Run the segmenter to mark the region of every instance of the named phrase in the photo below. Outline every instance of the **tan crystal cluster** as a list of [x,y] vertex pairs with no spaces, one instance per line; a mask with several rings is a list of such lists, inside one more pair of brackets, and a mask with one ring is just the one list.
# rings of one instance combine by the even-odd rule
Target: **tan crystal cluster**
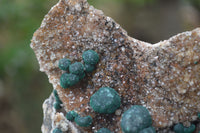
[[[49,81],[57,91],[63,103],[65,111],[75,110],[82,116],[91,115],[94,121],[92,125],[88,128],[78,128],[83,131],[94,132],[100,128],[105,127],[117,133],[121,133],[120,122],[122,113],[128,109],[132,105],[140,104],[146,107],[151,113],[153,120],[153,126],[158,129],[167,127],[180,122],[187,126],[193,121],[197,119],[197,112],[200,112],[200,29],[196,29],[192,31],[182,33],[173,37],[168,40],[162,41],[156,44],[151,44],[137,40],[128,36],[126,32],[112,19],[104,15],[102,11],[96,9],[92,6],[88,4],[86,0],[60,0],[49,12],[45,17],[39,29],[34,34],[32,40],[31,47],[34,51],[38,60],[40,66],[40,70],[48,75]],[[69,58],[72,62],[81,61],[83,52],[90,49],[95,51],[100,55],[100,60],[94,72],[88,75],[79,83],[73,87],[65,89],[61,88],[59,79],[63,71],[58,68],[58,60],[64,58]],[[119,94],[121,98],[121,107],[113,114],[99,114],[94,112],[89,105],[90,96],[100,88],[107,86],[114,88]]]

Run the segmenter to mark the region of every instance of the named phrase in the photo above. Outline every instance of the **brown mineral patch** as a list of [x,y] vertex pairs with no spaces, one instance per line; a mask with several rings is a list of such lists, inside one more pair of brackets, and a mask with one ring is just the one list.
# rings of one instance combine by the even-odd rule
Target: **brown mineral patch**
[[[48,75],[49,80],[58,91],[60,97],[63,102],[66,111],[75,110],[82,116],[91,115],[94,120],[93,125],[87,129],[79,128],[83,131],[93,132],[102,127],[106,127],[115,132],[121,132],[120,125],[120,121],[121,115],[109,114],[111,115],[100,114],[93,112],[89,105],[90,96],[101,87],[105,86],[109,86],[115,89],[119,94],[122,100],[120,108],[123,112],[132,105],[139,104],[148,108],[153,118],[153,125],[158,128],[168,127],[177,122],[187,123],[195,120],[196,113],[200,111],[200,54],[200,29],[196,29],[192,31],[179,34],[165,41],[152,45],[135,39],[128,36],[126,32],[112,19],[103,15],[103,13],[89,5],[86,0],[61,0],[58,4],[51,9],[44,19],[40,28],[34,34],[32,41],[31,46],[35,53],[40,65],[40,70]],[[73,62],[82,60],[82,53],[89,49],[93,49],[99,54],[100,60],[95,71],[91,74],[87,74],[85,78],[78,84],[73,87],[66,89],[61,88],[59,84],[60,75],[64,72],[58,69],[58,60],[65,57]]]

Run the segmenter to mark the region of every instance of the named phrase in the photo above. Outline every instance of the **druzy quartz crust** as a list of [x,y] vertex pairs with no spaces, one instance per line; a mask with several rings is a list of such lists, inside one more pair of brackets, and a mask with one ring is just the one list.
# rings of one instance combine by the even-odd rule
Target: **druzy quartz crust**
[[[167,40],[154,44],[143,42],[128,36],[125,30],[111,18],[104,15],[102,11],[96,9],[92,6],[88,4],[86,0],[60,0],[49,12],[44,18],[40,27],[34,34],[32,39],[31,46],[35,53],[39,63],[41,71],[46,73],[50,82],[56,90],[62,103],[63,110],[67,112],[74,110],[81,116],[92,116],[93,122],[89,127],[85,128],[75,125],[75,128],[80,131],[92,133],[103,127],[107,128],[111,131],[118,133],[122,132],[120,121],[123,113],[134,105],[141,105],[148,109],[152,118],[152,125],[158,131],[164,128],[171,129],[177,123],[182,123],[185,127],[189,127],[193,121],[197,120],[197,113],[200,112],[200,60],[200,29],[198,28],[192,31],[181,33]],[[91,96],[97,92],[101,87],[109,87],[114,89],[118,94],[121,99],[121,104],[112,114],[104,114],[94,111],[90,104]],[[86,69],[85,64],[94,65],[95,70],[82,76],[82,80],[77,74],[71,75],[63,70],[59,69],[59,60],[64,58],[69,59],[71,63],[80,62],[84,65],[84,72]],[[88,53],[83,57],[83,53],[89,50],[94,50]],[[95,51],[100,56],[96,56],[93,51]]]

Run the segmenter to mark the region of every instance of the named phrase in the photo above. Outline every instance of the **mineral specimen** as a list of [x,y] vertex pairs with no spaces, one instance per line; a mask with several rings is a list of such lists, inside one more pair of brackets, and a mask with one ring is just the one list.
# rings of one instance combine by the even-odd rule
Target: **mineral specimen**
[[68,59],[64,58],[59,60],[59,65],[58,65],[61,70],[63,70],[67,71],[71,63],[72,62]]
[[192,124],[190,127],[185,127],[181,124],[176,124],[174,127],[174,132],[177,133],[193,133],[195,130],[195,125]]
[[[102,11],[96,9],[88,4],[86,0],[60,0],[49,12],[45,17],[39,29],[33,35],[31,46],[35,53],[40,66],[40,70],[48,75],[49,81],[58,92],[59,97],[63,103],[63,109],[67,112],[71,110],[75,110],[82,116],[90,115],[93,119],[93,124],[86,129],[76,126],[78,130],[90,132],[94,132],[104,126],[117,133],[121,133],[120,123],[121,115],[114,115],[118,113],[108,115],[100,114],[93,111],[89,104],[90,97],[101,87],[108,86],[116,90],[121,98],[121,105],[119,108],[122,113],[133,105],[142,105],[148,109],[152,117],[154,127],[158,130],[172,126],[176,123],[183,123],[184,126],[190,126],[190,122],[197,120],[197,112],[200,112],[200,55],[200,29],[198,28],[192,31],[185,32],[177,35],[169,39],[155,44],[151,44],[129,37],[125,31],[112,19],[104,15]],[[67,58],[74,62],[80,62],[83,52],[91,49],[100,55],[99,61],[96,65],[96,69],[77,84],[68,88],[71,85],[60,83],[60,77],[64,72],[58,68],[58,63],[60,59]]]
[[84,52],[82,56],[83,60],[86,64],[90,64],[93,65],[97,64],[99,60],[99,56],[95,51],[91,50],[88,50]]
[[91,96],[90,101],[90,105],[95,112],[102,113],[106,113],[108,114],[113,113],[117,110],[116,109],[120,107],[121,101],[120,97],[116,91],[112,88],[108,87],[103,87],[101,88]]
[[70,73],[78,75],[82,75],[84,72],[84,68],[83,64],[79,62],[76,62],[72,64],[69,66],[69,69]]
[[76,124],[82,127],[87,127],[91,125],[93,120],[91,116],[87,116],[83,117],[77,116],[79,117],[75,117],[75,120]]
[[74,121],[75,118],[79,116],[78,115],[75,111],[69,111],[68,113],[67,111],[66,118],[70,121]]
[[139,105],[135,105],[133,106],[129,109],[122,115],[121,126],[122,129],[124,133],[137,133],[146,128],[150,127],[152,123],[151,115],[150,115],[148,110],[144,107]]
[[84,67],[86,72],[88,73],[92,72],[95,68],[95,66],[91,64],[85,64]]
[[61,75],[60,80],[60,84],[62,88],[68,88],[78,83],[79,81],[79,76],[74,74],[69,73],[71,74],[65,73]]

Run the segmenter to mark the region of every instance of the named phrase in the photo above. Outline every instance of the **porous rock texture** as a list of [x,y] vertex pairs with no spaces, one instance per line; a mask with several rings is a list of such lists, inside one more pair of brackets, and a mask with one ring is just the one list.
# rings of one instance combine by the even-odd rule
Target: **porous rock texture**
[[[167,40],[155,44],[151,44],[137,40],[128,36],[126,32],[112,19],[104,15],[102,11],[96,9],[92,6],[88,4],[86,0],[60,0],[49,12],[45,17],[39,29],[34,34],[32,40],[31,47],[34,51],[38,60],[40,67],[40,71],[45,72],[53,86],[58,92],[60,99],[62,100],[65,111],[75,110],[82,116],[91,115],[94,121],[90,127],[86,128],[81,128],[74,124],[81,132],[93,132],[103,127],[105,127],[117,133],[122,133],[120,125],[121,114],[112,113],[108,115],[95,113],[89,105],[89,98],[101,87],[112,87],[118,92],[121,98],[121,105],[119,109],[122,113],[128,109],[132,105],[143,105],[149,110],[153,120],[153,126],[160,130],[171,126],[180,122],[189,127],[191,121],[197,120],[197,112],[200,112],[200,35],[200,29],[198,28],[192,31],[181,33]],[[99,54],[100,59],[94,72],[87,74],[83,80],[75,86],[65,89],[61,88],[59,80],[63,71],[58,68],[58,61],[64,57],[68,58],[73,62],[82,61],[82,53],[90,48]]]

